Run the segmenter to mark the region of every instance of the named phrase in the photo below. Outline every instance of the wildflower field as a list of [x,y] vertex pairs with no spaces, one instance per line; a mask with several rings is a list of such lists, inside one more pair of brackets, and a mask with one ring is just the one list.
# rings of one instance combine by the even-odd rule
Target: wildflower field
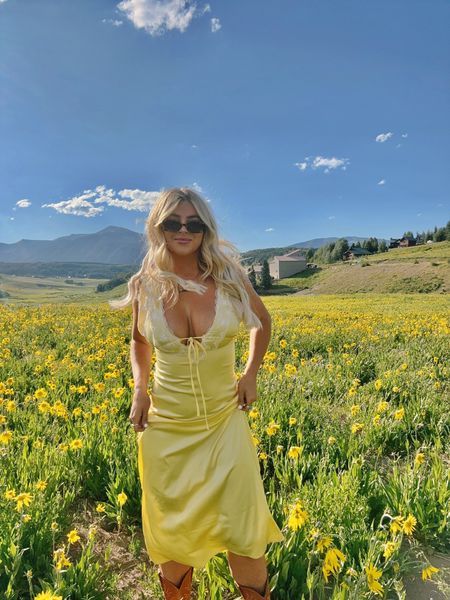
[[[413,571],[428,585],[439,584],[443,594],[448,592],[448,574],[427,558],[432,550],[450,552],[450,497],[449,474],[450,411],[450,303],[447,295],[391,295],[264,297],[272,318],[272,339],[258,375],[258,399],[248,416],[271,511],[287,539],[269,546],[267,555],[273,600],[405,598],[403,578]],[[0,306],[0,599],[66,600],[163,598],[154,568],[143,568],[143,577],[127,589],[120,588],[121,577],[95,543],[101,529],[127,536],[135,559],[145,564],[140,533],[140,494],[135,433],[127,425],[133,385],[129,355],[132,310],[114,311],[107,305],[50,304],[39,306]],[[224,554],[219,554],[201,571],[194,571],[194,598],[229,599],[239,597]],[[243,327],[236,343],[236,374],[243,370],[248,352],[248,334]],[[83,532],[75,525],[86,506],[92,507],[92,525]]]

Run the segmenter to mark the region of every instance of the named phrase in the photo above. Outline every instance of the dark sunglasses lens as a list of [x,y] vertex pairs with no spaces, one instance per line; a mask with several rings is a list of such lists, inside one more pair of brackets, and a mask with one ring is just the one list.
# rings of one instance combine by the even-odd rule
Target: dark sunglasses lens
[[[173,232],[178,232],[181,228],[181,223],[177,220],[172,219],[168,219],[163,222],[163,230]],[[204,223],[199,220],[195,221],[191,221],[186,224],[187,231],[191,233],[198,233],[204,231],[205,227]]]
[[170,219],[166,219],[162,224],[165,231],[175,232],[179,231],[181,227],[179,221]]
[[187,230],[191,233],[198,233],[202,231],[204,231],[205,227],[204,223],[201,221],[194,221],[187,223]]

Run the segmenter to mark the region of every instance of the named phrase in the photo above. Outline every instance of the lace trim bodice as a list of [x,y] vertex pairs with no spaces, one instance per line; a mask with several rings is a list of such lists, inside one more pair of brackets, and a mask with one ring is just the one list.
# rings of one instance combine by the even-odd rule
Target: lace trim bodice
[[205,350],[215,348],[230,341],[237,334],[241,320],[237,314],[234,307],[220,284],[216,284],[215,303],[215,316],[212,324],[206,333],[202,336],[190,336],[186,338],[180,338],[175,335],[168,324],[164,311],[162,302],[157,296],[144,278],[140,283],[139,298],[139,305],[138,328],[140,332],[155,348],[170,351],[184,353],[188,351],[188,344],[183,342],[192,338],[200,339]]

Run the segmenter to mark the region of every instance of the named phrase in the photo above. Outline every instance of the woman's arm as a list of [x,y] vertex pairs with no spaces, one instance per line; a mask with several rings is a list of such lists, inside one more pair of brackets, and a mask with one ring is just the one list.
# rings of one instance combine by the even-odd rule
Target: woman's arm
[[238,404],[241,409],[247,410],[257,397],[257,382],[256,384],[257,373],[262,362],[271,338],[271,317],[264,304],[254,289],[249,279],[245,278],[244,283],[249,296],[251,307],[259,318],[262,324],[262,329],[252,328],[250,331],[249,356],[243,374],[239,380],[238,385]]
[[153,347],[144,336],[140,333],[137,325],[139,312],[139,304],[137,299],[132,302],[133,316],[132,333],[130,347],[130,358],[134,383],[134,388],[133,399],[129,417],[134,426],[135,431],[143,431],[147,425],[147,416],[151,402],[147,390],[150,372],[153,351]]

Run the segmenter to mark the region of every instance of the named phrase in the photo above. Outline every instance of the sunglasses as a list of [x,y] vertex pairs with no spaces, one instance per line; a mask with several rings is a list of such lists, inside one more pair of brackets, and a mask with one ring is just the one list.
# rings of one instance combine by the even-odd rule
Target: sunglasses
[[[189,233],[197,233],[204,232],[207,228],[206,224],[200,220],[193,220],[185,223],[186,228]],[[164,231],[172,232],[176,232],[180,231],[183,224],[179,221],[174,219],[167,219],[161,223]]]

